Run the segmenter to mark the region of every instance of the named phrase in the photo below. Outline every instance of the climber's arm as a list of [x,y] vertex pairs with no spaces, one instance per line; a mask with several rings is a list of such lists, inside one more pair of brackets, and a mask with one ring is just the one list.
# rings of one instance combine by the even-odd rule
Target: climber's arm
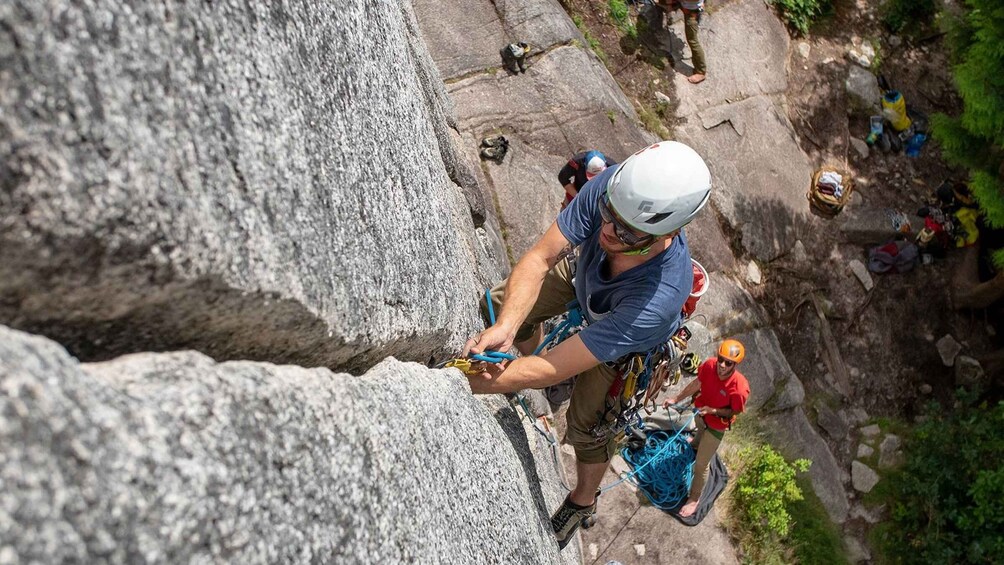
[[579,374],[599,364],[599,360],[589,351],[579,335],[573,335],[542,355],[535,355],[518,358],[506,365],[504,369],[494,365],[489,366],[485,372],[468,377],[473,394],[481,394],[515,392],[527,388],[541,388],[561,382],[574,375]]

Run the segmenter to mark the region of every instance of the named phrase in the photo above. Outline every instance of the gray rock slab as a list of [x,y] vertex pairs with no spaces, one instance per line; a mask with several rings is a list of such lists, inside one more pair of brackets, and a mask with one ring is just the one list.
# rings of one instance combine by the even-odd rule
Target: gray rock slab
[[869,467],[863,463],[855,460],[851,466],[851,474],[852,484],[855,490],[864,493],[870,492],[880,479],[877,473]]
[[846,473],[840,467],[824,440],[819,436],[800,406],[792,410],[771,415],[766,418],[768,434],[773,444],[785,455],[790,458],[804,457],[813,462],[808,472],[814,490],[826,509],[830,519],[839,524],[846,520],[849,508],[848,498],[843,484]]
[[[596,526],[581,532],[584,547],[596,546],[598,554],[594,557],[588,552],[586,562],[606,563],[613,560],[634,565],[658,565],[666,563],[701,563],[732,564],[739,563],[727,532],[721,527],[715,509],[699,525],[692,528],[684,528],[673,518],[649,504],[641,502],[645,496],[623,484],[603,494],[599,502]],[[608,485],[618,478],[612,471],[608,471],[601,484]],[[640,555],[635,546],[644,543],[644,555]]]
[[135,354],[104,363],[80,365],[58,345],[45,339],[0,327],[0,478],[0,544],[20,562],[232,562],[255,563],[333,561],[345,563],[438,562],[573,563],[579,556],[573,551],[560,556],[547,519],[561,501],[550,457],[531,449],[518,418],[500,397],[481,401],[471,396],[462,375],[455,371],[434,371],[416,364],[385,360],[361,377],[315,369],[247,362],[218,363],[199,353]]
[[[685,60],[674,52],[677,61],[674,79],[676,93],[687,92],[687,96],[680,96],[679,116],[691,116],[702,109],[763,94],[778,94],[787,91],[786,65],[790,40],[787,31],[768,6],[757,0],[741,0],[722,5],[704,18],[698,35],[707,57],[708,78],[696,86],[686,81],[692,70],[688,47]],[[673,44],[681,47],[686,44],[682,19],[678,19],[671,28],[677,39]]]
[[557,181],[557,172],[567,160],[559,156],[542,153],[514,136],[510,136],[510,150],[501,164],[486,160],[483,165],[491,188],[495,191],[500,220],[505,229],[505,240],[511,251],[513,260],[517,260],[535,244],[553,222],[559,211],[565,193]]
[[824,404],[818,403],[815,406],[817,417],[817,422],[822,429],[833,439],[839,441],[847,438],[850,430],[850,425],[840,412],[835,412]]
[[10,181],[0,205],[0,321],[55,338],[83,358],[105,358],[122,352],[194,348],[221,359],[248,358],[359,370],[388,355],[417,360],[455,352],[482,325],[473,306],[485,279],[499,279],[498,260],[475,231],[489,209],[477,198],[449,140],[453,114],[406,3],[379,10],[354,0],[332,10],[320,4],[228,0],[176,8],[108,0],[81,3],[19,0],[2,4],[0,18],[23,39],[11,45],[2,72],[0,153]]
[[447,87],[456,109],[461,130],[471,132],[477,137],[494,130],[514,133],[526,142],[541,150],[561,152],[565,159],[576,151],[596,147],[618,162],[653,140],[639,129],[633,107],[620,90],[618,85],[594,55],[578,47],[566,46],[551,50],[539,57],[525,74],[512,76],[503,71],[481,73],[452,83]]
[[799,235],[814,227],[819,220],[810,215],[805,195],[812,173],[811,165],[796,140],[780,100],[759,96],[734,103],[707,108],[678,128],[679,140],[689,144],[705,158],[711,170],[713,181],[712,202],[726,223],[741,234],[743,246],[757,259],[770,261],[790,250]]
[[[848,243],[860,245],[873,246],[883,244],[903,233],[893,220],[891,214],[896,212],[887,209],[854,207],[847,210],[844,221],[840,225],[839,229]],[[923,220],[907,215],[907,221],[913,226],[923,226]]]
[[707,206],[685,229],[692,258],[697,260],[709,273],[713,273],[732,270],[736,263],[731,247],[725,235],[711,206]]
[[863,443],[858,445],[856,454],[856,458],[862,459],[870,457],[874,454],[874,449],[866,444]]
[[584,39],[558,3],[553,0],[520,0],[501,2],[486,0],[475,0],[459,2],[436,2],[429,0],[412,0],[429,49],[444,78],[448,80],[490,68],[500,68],[502,64],[499,50],[509,42],[524,41],[531,45],[531,59],[534,54],[558,44],[571,42],[574,38],[584,44]]
[[692,319],[699,320],[711,331],[710,339],[718,340],[735,335],[749,332],[767,325],[768,319],[766,312],[736,280],[722,273],[714,272],[710,274],[708,290],[699,302]]
[[846,409],[846,419],[853,425],[857,427],[869,419],[869,416],[863,408],[857,407]]
[[758,329],[750,333],[734,336],[746,346],[746,357],[739,368],[749,381],[751,391],[747,406],[748,410],[759,410],[763,412],[770,412],[787,410],[800,405],[806,396],[802,383],[792,370],[773,331],[769,329]]

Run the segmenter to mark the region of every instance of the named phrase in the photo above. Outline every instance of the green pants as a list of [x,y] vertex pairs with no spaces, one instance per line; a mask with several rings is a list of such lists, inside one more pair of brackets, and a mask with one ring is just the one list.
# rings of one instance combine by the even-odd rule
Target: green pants
[[[604,463],[610,460],[616,447],[613,437],[606,441],[597,441],[590,432],[604,410],[604,403],[608,391],[616,376],[616,371],[603,363],[580,374],[575,382],[566,416],[565,442],[573,446],[577,460],[583,463]],[[566,311],[567,304],[576,298],[570,266],[565,258],[557,264],[545,277],[537,300],[523,324],[516,333],[516,343],[531,339],[539,324]],[[502,281],[490,291],[495,312],[499,312],[505,297],[505,285],[507,281]],[[487,320],[487,307],[482,298],[483,313]],[[617,414],[607,414],[607,420],[615,418]]]
[[692,12],[684,10],[685,32],[687,41],[692,53],[692,61],[695,74],[706,74],[706,63],[704,51],[698,40],[698,35],[700,16],[700,12]]

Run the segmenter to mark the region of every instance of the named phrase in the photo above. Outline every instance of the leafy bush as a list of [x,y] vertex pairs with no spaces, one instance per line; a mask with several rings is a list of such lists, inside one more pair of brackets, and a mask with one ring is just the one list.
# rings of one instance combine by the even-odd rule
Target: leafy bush
[[608,0],[608,11],[616,26],[623,34],[632,39],[637,39],[637,31],[636,27],[630,20],[630,12],[625,0]]
[[789,463],[778,453],[768,445],[743,448],[738,454],[741,469],[733,487],[731,509],[744,531],[745,540],[740,540],[744,550],[758,563],[768,561],[767,555],[774,552],[780,540],[788,535],[792,521],[788,511],[788,503],[803,499],[801,490],[795,481],[796,473],[806,471],[810,465],[810,460],[799,459]]
[[802,35],[807,34],[810,26],[818,17],[828,12],[832,7],[831,0],[770,0],[771,3],[777,6],[786,22]]
[[887,0],[882,6],[882,21],[890,30],[897,33],[905,29],[930,24],[937,10],[936,0]]
[[1004,497],[1004,460],[999,455],[1004,452],[1004,401],[993,405],[977,403],[972,393],[960,393],[961,407],[946,411],[932,410],[928,420],[918,426],[906,444],[907,460],[902,470],[888,477],[892,507],[892,524],[878,532],[876,540],[891,561],[902,563],[1004,563],[1004,507],[999,503]]
[[[994,227],[1004,227],[1004,122],[1004,48],[1004,13],[999,0],[966,0],[968,9],[960,19],[945,18],[945,24],[948,28],[953,61],[953,73],[956,86],[963,100],[964,107],[961,116],[955,117],[939,114],[932,117],[933,135],[941,144],[944,156],[950,163],[965,167],[970,171],[969,187],[984,214],[985,219]],[[996,259],[1004,263],[1004,252],[998,252]]]

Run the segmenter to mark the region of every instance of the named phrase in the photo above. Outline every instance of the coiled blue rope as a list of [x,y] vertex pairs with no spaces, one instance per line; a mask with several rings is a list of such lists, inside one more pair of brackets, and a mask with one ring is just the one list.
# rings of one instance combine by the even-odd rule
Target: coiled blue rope
[[697,414],[692,414],[689,420],[673,436],[664,431],[649,432],[643,449],[633,450],[625,446],[621,451],[622,458],[632,467],[632,471],[620,479],[600,489],[601,494],[615,487],[625,481],[629,481],[637,486],[656,507],[666,511],[674,510],[686,499],[693,479],[693,464],[696,458],[694,450],[682,435]]

